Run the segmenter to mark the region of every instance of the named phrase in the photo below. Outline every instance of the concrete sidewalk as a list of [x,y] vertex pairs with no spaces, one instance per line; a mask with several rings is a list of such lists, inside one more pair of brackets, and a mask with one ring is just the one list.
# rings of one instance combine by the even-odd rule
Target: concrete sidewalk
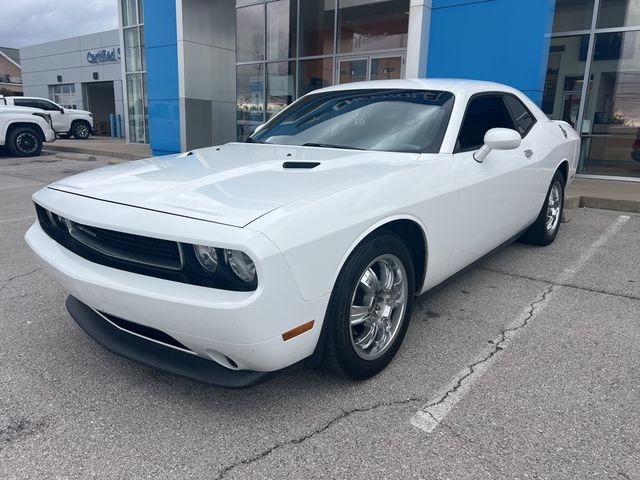
[[118,139],[107,137],[92,137],[86,140],[66,139],[59,139],[52,143],[46,143],[43,150],[58,152],[65,152],[77,154],[108,156],[116,158],[130,160],[145,159],[153,156],[149,146],[145,144],[127,144],[124,139]]
[[585,178],[575,178],[567,190],[567,195],[566,208],[586,207],[629,212],[640,213],[640,182],[597,179]]

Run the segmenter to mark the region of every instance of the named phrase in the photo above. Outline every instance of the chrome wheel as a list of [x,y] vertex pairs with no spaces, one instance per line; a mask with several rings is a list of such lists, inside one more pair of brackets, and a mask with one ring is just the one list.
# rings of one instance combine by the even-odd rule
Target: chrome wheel
[[349,320],[350,324],[350,335],[351,343],[358,356],[366,360],[373,360],[381,356],[392,344],[397,335],[404,318],[408,299],[406,270],[403,264],[395,255],[386,254],[378,257],[371,262],[363,272],[352,295]]
[[547,233],[551,235],[556,229],[560,220],[562,201],[562,187],[559,182],[556,181],[553,185],[550,191],[547,204],[546,227]]
[[37,151],[38,147],[38,140],[35,134],[30,132],[24,132],[19,134],[16,138],[16,145],[18,150],[23,154],[27,155],[32,154]]

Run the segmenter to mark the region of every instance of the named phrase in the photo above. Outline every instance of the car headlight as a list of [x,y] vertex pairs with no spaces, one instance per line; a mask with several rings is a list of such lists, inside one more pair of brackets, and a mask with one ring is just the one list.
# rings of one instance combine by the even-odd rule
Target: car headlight
[[194,252],[197,260],[201,267],[209,273],[213,273],[217,270],[218,266],[218,256],[214,247],[199,245],[193,245]]
[[225,252],[225,260],[235,275],[244,282],[249,283],[254,283],[256,276],[256,271],[255,264],[248,255],[241,251],[237,250],[229,250],[228,248]]
[[192,249],[200,274],[220,282],[230,284],[241,290],[254,290],[257,285],[256,267],[254,262],[247,254],[240,250],[226,249],[217,248],[212,246],[193,244]]

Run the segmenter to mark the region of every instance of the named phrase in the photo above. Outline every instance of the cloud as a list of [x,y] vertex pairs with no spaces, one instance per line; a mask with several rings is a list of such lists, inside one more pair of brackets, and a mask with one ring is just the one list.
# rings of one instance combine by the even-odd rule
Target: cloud
[[2,0],[0,7],[0,46],[17,48],[90,33],[113,29],[118,27],[117,9],[117,0]]

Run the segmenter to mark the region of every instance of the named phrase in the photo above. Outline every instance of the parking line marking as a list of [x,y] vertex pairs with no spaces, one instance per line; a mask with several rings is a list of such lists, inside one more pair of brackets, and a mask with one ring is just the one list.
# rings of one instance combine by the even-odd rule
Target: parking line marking
[[34,214],[30,216],[20,217],[1,220],[0,219],[0,224],[18,223],[19,222],[36,219],[35,218]]
[[[432,433],[479,379],[491,366],[497,358],[497,354],[505,348],[531,320],[543,310],[554,296],[565,287],[561,285],[551,285],[506,326],[498,336],[489,342],[492,346],[481,358],[463,369],[431,400],[418,411],[409,421],[412,425],[428,433]],[[561,284],[569,282],[575,275],[609,239],[615,235],[631,217],[626,215],[620,215],[580,256],[574,263],[560,273],[555,283]]]

